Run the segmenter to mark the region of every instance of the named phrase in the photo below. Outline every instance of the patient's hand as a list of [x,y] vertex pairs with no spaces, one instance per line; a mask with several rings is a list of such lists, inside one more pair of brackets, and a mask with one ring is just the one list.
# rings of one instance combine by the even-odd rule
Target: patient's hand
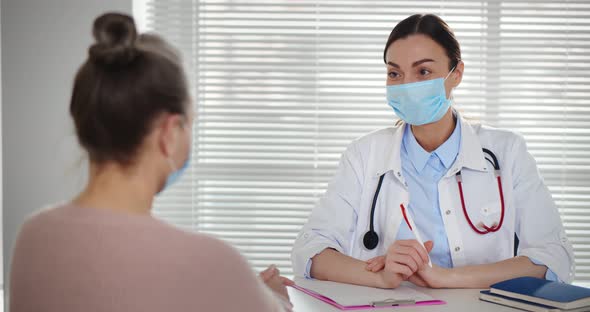
[[259,275],[260,277],[266,285],[268,287],[276,293],[283,297],[289,302],[289,297],[288,292],[286,286],[290,286],[294,285],[294,282],[280,275],[280,271],[276,267],[275,265],[270,265],[266,270],[262,271]]

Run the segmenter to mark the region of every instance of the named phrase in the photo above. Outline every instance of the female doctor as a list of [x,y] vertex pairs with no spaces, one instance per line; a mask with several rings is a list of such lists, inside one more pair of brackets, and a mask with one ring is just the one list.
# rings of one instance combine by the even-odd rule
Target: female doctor
[[521,276],[531,276],[566,282],[572,281],[574,269],[573,251],[565,233],[556,207],[521,136],[507,130],[498,129],[467,121],[451,106],[450,93],[461,81],[464,69],[458,42],[449,26],[436,15],[412,15],[398,24],[391,33],[385,47],[387,101],[402,121],[395,126],[371,133],[352,142],[342,156],[339,167],[328,188],[296,240],[292,253],[294,271],[297,276],[384,288],[394,288],[406,280],[421,286],[437,288],[485,288],[496,282]]

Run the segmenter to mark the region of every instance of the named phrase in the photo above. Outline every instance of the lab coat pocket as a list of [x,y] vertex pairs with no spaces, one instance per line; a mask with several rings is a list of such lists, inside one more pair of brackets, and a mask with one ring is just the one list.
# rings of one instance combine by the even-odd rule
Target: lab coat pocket
[[501,203],[494,201],[490,202],[486,202],[480,206],[480,210],[479,212],[480,218],[474,223],[478,224],[480,222],[489,227],[494,227],[500,222],[501,214]]

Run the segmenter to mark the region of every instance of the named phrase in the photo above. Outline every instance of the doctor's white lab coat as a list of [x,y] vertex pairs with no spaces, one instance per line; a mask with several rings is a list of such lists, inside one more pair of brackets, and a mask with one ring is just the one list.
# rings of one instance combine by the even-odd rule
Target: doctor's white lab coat
[[[574,258],[571,244],[566,236],[557,208],[537,169],[535,161],[528,151],[524,139],[511,131],[493,128],[466,121],[459,116],[462,129],[461,148],[454,164],[438,184],[439,202],[454,267],[497,262],[514,256],[514,235],[520,239],[518,254],[534,259],[546,265],[564,282],[572,282],[574,272]],[[376,131],[352,142],[342,156],[337,172],[297,238],[292,251],[292,260],[295,276],[308,276],[312,257],[327,248],[333,248],[344,254],[362,260],[385,254],[387,249],[394,241],[403,218],[399,204],[408,207],[410,195],[402,172],[400,149],[405,127],[403,123],[397,126]],[[499,231],[482,235],[477,233],[469,226],[463,212],[455,174],[461,169],[466,210],[474,225],[481,221],[488,226],[500,220],[501,205],[499,192],[493,166],[485,160],[482,148],[490,149],[498,158],[505,202],[505,215],[503,225]],[[371,206],[380,176],[385,175],[375,210],[374,227],[380,239],[377,247],[370,251],[363,245],[363,237],[369,228]],[[410,210],[407,217],[413,223]]]

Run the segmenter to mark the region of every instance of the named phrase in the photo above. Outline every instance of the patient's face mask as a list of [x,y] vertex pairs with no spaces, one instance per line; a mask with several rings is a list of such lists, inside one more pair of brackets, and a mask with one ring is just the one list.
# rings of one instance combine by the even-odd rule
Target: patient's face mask
[[191,154],[190,149],[186,159],[186,160],[181,168],[177,169],[176,169],[172,159],[168,158],[169,163],[171,167],[172,171],[168,176],[165,185],[161,191],[159,192],[162,192],[179,180],[189,166]]
[[[180,168],[176,168],[176,166],[172,158],[169,157],[167,160],[170,166],[171,171],[167,177],[164,187],[160,190],[159,194],[163,192],[173,184],[179,180],[189,167],[191,155],[191,148],[189,147],[185,162],[183,164]],[[183,125],[183,128],[187,126]],[[190,145],[190,141],[188,144]]]
[[454,71],[455,67],[444,78],[440,78],[419,82],[386,86],[386,93],[388,105],[392,107],[396,115],[410,125],[422,125],[432,123],[441,119],[448,110],[451,104],[451,100],[447,98],[444,83],[449,76]]

